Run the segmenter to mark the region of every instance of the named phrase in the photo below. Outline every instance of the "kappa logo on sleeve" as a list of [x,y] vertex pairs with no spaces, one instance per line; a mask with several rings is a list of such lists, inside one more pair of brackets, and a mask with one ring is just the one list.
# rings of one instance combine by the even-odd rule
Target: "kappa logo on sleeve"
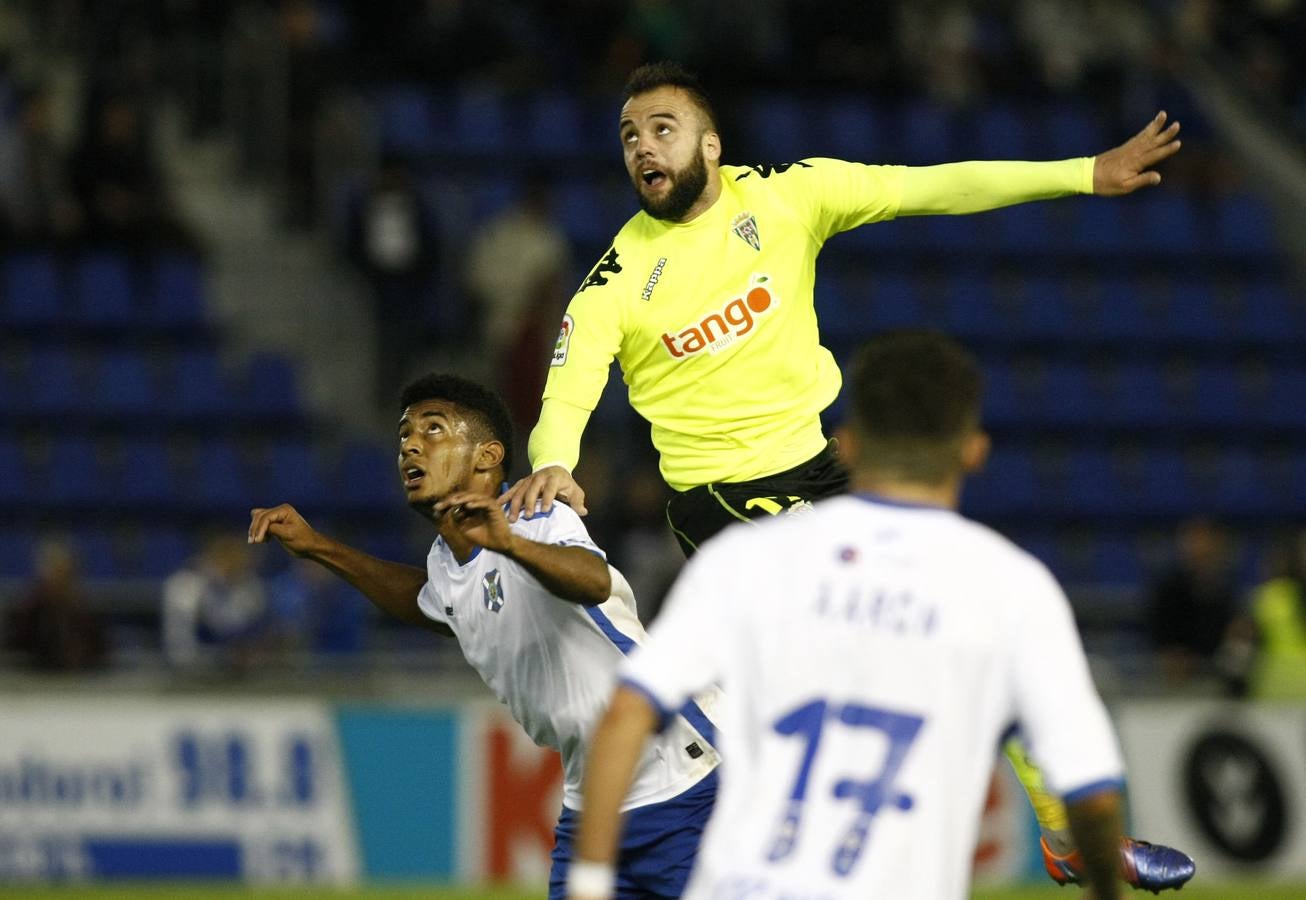
[[550,362],[552,368],[566,364],[571,336],[574,331],[574,320],[570,314],[565,314],[563,319]]
[[618,261],[618,252],[613,245],[598,263],[583,282],[578,292],[582,292],[591,287],[607,285],[608,281],[607,274],[616,274],[622,272],[622,267]]
[[768,164],[750,165],[747,170],[736,176],[735,180],[739,181],[749,177],[755,173],[764,179],[768,178],[773,174],[782,174],[794,166],[805,168],[812,168],[811,164],[800,161],[792,163]]

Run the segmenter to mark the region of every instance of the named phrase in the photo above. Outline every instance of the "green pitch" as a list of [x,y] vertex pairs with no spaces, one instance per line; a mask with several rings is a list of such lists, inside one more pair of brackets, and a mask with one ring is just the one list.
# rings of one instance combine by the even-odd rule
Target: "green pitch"
[[[292,900],[326,897],[336,900],[497,900],[541,900],[546,894],[542,888],[533,890],[500,888],[458,889],[433,886],[371,887],[340,891],[320,888],[252,889],[186,884],[168,885],[135,885],[110,888],[78,887],[49,888],[0,886],[0,898],[31,898],[35,900],[193,900],[248,900],[265,897]],[[1306,895],[1306,885],[1276,885],[1248,881],[1208,886],[1192,883],[1177,894],[1169,892],[1161,896],[1184,900],[1302,900]],[[1078,889],[1048,886],[976,890],[972,900],[1074,900],[1081,895]],[[1153,896],[1146,892],[1132,893],[1126,892],[1126,896],[1144,898]]]

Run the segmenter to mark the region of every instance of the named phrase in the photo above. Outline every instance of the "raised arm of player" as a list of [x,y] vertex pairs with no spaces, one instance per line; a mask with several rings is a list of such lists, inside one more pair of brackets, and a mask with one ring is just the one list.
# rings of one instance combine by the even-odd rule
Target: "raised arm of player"
[[1180,150],[1178,121],[1166,126],[1166,112],[1160,112],[1143,130],[1122,145],[1093,157],[1052,162],[974,161],[902,169],[901,198],[897,215],[967,214],[1000,208],[1018,203],[1084,193],[1115,197],[1161,182],[1160,174],[1150,168]]
[[558,399],[546,397],[543,402],[540,417],[529,438],[528,453],[535,471],[518,481],[498,499],[500,504],[508,504],[508,522],[516,522],[522,510],[535,511],[537,502],[541,511],[548,512],[556,498],[566,502],[580,515],[586,515],[585,493],[570,473],[578,460],[581,436],[590,416],[590,411]]
[[570,873],[568,897],[572,900],[608,900],[612,895],[612,871],[615,864],[621,821],[620,807],[632,781],[634,771],[648,738],[657,728],[658,714],[647,698],[637,690],[622,685],[617,690],[591,741],[584,778],[583,793],[585,806]]
[[368,597],[378,608],[404,622],[421,626],[448,636],[454,636],[451,628],[433,621],[422,613],[418,605],[418,596],[427,579],[426,572],[421,568],[378,559],[314,530],[292,505],[283,504],[273,508],[256,508],[252,510],[248,537],[249,543],[263,543],[273,537],[292,555],[314,561],[340,576]]
[[611,596],[611,577],[606,561],[587,548],[536,542],[512,531],[499,499],[484,495],[460,492],[449,495],[435,505],[436,512],[447,516],[449,523],[473,544],[504,555],[520,564],[551,593],[560,598],[586,605],[602,603]]

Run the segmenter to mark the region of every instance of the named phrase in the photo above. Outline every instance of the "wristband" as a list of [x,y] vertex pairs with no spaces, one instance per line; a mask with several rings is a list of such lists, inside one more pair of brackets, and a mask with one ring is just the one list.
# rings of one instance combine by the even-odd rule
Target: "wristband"
[[568,878],[568,896],[580,900],[606,900],[612,896],[615,888],[615,869],[611,864],[573,859],[569,865]]

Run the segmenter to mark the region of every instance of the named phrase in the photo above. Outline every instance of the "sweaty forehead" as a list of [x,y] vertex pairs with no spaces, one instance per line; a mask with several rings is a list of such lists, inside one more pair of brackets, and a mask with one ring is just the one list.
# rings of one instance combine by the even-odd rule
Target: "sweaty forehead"
[[688,92],[681,88],[672,86],[661,86],[635,95],[628,99],[621,109],[620,120],[623,124],[628,121],[638,122],[656,115],[670,115],[682,122],[701,120],[701,115],[696,104]]

